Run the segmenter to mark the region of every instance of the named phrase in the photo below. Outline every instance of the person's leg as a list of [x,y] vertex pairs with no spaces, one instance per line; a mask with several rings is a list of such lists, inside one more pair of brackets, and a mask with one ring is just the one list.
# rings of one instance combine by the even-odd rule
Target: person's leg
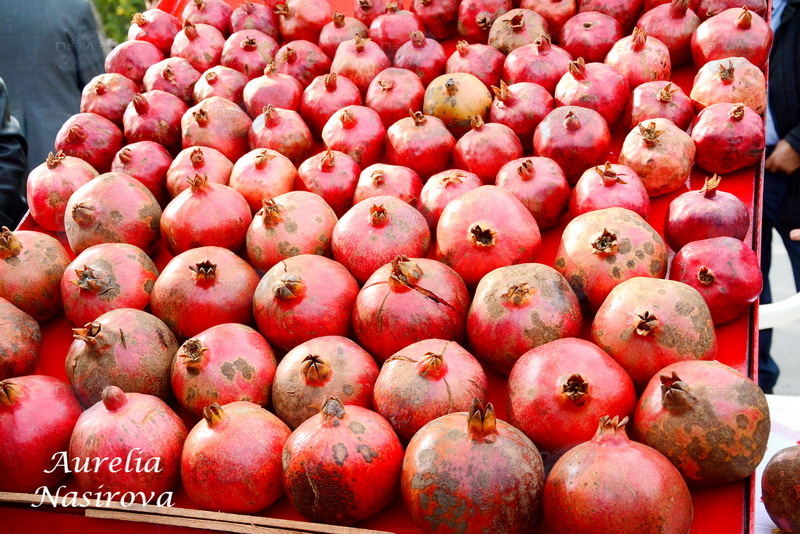
[[[775,219],[780,210],[783,193],[783,182],[777,177],[769,173],[765,173],[763,208],[763,212],[761,229],[762,233],[761,244],[761,268],[763,279],[763,287],[760,297],[760,304],[767,304],[772,302],[771,288],[769,278],[771,263],[772,232]],[[772,393],[779,374],[779,367],[770,355],[773,332],[772,328],[759,331],[759,346],[758,379],[759,385],[765,393]]]

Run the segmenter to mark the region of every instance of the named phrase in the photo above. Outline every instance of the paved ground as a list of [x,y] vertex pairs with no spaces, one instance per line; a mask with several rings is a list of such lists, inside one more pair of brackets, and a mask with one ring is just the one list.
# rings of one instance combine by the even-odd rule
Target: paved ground
[[[772,355],[779,365],[781,373],[773,393],[781,395],[800,395],[800,322],[795,322],[774,329]],[[794,294],[795,290],[789,262],[786,251],[779,236],[775,233],[773,237],[772,264],[770,278],[774,301],[782,300]]]

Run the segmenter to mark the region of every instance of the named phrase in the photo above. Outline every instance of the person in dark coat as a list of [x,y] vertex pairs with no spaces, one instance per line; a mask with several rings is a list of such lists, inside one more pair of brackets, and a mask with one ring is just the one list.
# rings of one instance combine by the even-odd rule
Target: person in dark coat
[[[771,262],[772,233],[774,228],[785,245],[791,264],[796,290],[800,287],[800,241],[792,240],[792,230],[800,228],[800,0],[773,0],[771,25],[774,32],[774,44],[770,54],[768,107],[766,126],[767,158],[765,163],[761,253],[761,267],[764,278],[764,286],[761,296],[761,303],[770,303],[772,299],[768,276]],[[759,384],[766,393],[772,393],[779,374],[778,366],[770,356],[772,329],[760,331],[759,346]]]
[[0,78],[0,227],[7,227],[14,230],[26,211],[26,205],[24,201],[25,191],[22,189],[26,172],[26,143],[17,121],[10,113],[10,105],[6,86],[2,78]]

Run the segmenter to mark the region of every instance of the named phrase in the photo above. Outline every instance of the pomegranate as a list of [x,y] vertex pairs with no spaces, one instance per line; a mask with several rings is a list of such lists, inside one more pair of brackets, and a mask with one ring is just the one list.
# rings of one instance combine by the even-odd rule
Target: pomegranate
[[221,406],[217,403],[207,406],[203,411],[204,418],[189,433],[184,444],[181,459],[181,477],[184,488],[192,501],[209,510],[231,513],[254,513],[272,504],[283,494],[281,452],[291,430],[274,415],[252,402],[238,401]]
[[591,211],[614,207],[625,208],[636,213],[643,219],[648,219],[650,210],[650,199],[642,180],[634,170],[627,166],[607,163],[603,166],[597,166],[587,169],[576,183],[569,200],[569,213],[570,219]]
[[619,163],[630,167],[638,174],[651,197],[673,192],[682,188],[689,177],[696,153],[696,148],[690,136],[668,119],[656,118],[638,124],[626,136],[619,155]]
[[231,251],[220,247],[209,246],[191,249],[176,256],[165,266],[155,284],[151,296],[151,309],[154,315],[162,319],[181,340],[185,339],[219,324],[230,323],[251,324],[253,315],[253,294],[259,281],[258,276],[253,268]]
[[330,71],[353,82],[365,96],[373,80],[383,71],[391,66],[390,60],[377,42],[357,36],[354,39],[342,42],[337,49],[330,67]]
[[424,179],[448,168],[450,163],[450,156],[456,141],[441,119],[418,112],[411,111],[410,116],[396,122],[387,129],[385,150],[387,163],[405,166],[412,169]]
[[721,180],[718,175],[706,178],[704,185],[700,190],[686,192],[677,197],[671,202],[665,215],[664,228],[665,241],[676,252],[688,243],[699,240],[727,236],[743,241],[750,228],[750,220],[749,209],[738,197],[730,193],[718,190]]
[[559,222],[566,209],[570,194],[570,187],[563,172],[556,162],[549,158],[541,157],[511,159],[500,168],[496,176],[495,184],[500,187],[509,191],[519,200],[534,217],[540,229],[552,227]]
[[769,25],[764,19],[750,11],[746,6],[724,10],[700,24],[692,36],[691,45],[691,50],[695,65],[699,67],[713,60],[722,59],[730,57],[744,57],[757,67],[763,69],[769,57],[773,35]]
[[225,38],[222,32],[210,25],[202,23],[195,24],[189,20],[184,20],[183,29],[176,35],[171,48],[171,56],[186,59],[197,72],[203,72],[220,63],[222,51],[225,44]]
[[[345,407],[337,397],[329,397],[324,400],[319,413],[302,423],[288,439],[283,450],[283,482],[290,502],[297,511],[311,521],[341,525],[350,525],[374,515],[390,503],[396,494],[403,456],[402,445],[388,422],[378,414],[360,406],[349,405]],[[327,491],[319,492],[317,487],[325,487]]]
[[362,168],[378,162],[383,155],[386,130],[378,113],[369,107],[357,105],[352,105],[341,109],[333,114],[324,125],[321,135],[322,140],[327,147],[344,153],[351,157]]
[[196,146],[211,147],[215,148],[224,154],[230,161],[235,161],[248,151],[248,133],[253,122],[240,107],[229,100],[217,96],[213,96],[188,109],[181,121],[182,135],[183,139],[182,144],[183,148]]
[[328,57],[333,58],[339,45],[343,42],[354,39],[357,35],[363,39],[368,37],[368,26],[356,18],[352,17],[348,17],[343,13],[334,10],[332,21],[326,24],[322,29],[319,38],[319,46]]
[[575,58],[582,58],[587,62],[602,62],[615,43],[624,37],[624,29],[617,20],[610,15],[596,11],[582,11],[565,22],[560,31],[558,41],[563,49]]
[[417,204],[417,208],[425,218],[432,232],[435,232],[441,213],[449,202],[460,195],[483,185],[481,179],[475,174],[459,170],[447,170],[431,176],[425,183],[420,192]]
[[463,342],[469,300],[469,295],[462,279],[450,268],[434,260],[423,258],[410,259],[405,256],[399,255],[373,272],[358,295],[353,312],[353,325],[356,337],[362,346],[380,362],[384,362],[395,353],[406,347],[423,339],[435,338]]
[[276,5],[274,11],[279,17],[280,33],[285,41],[292,41],[303,40],[316,43],[319,39],[322,28],[328,23],[332,21],[332,11],[331,6],[327,0],[287,0]]
[[538,263],[522,263],[524,264],[500,267],[483,277],[477,287],[467,320],[467,334],[474,353],[484,363],[507,376],[516,362],[528,350],[560,338],[578,336],[582,326],[582,316],[577,297],[565,279],[552,268]]
[[129,142],[150,141],[161,144],[169,151],[174,154],[180,151],[181,143],[181,119],[188,109],[186,104],[178,97],[166,92],[157,90],[149,92],[136,94],[127,108],[123,117],[124,133],[126,138]]
[[371,408],[372,404],[373,387],[379,373],[378,367],[373,358],[367,352],[354,342],[347,338],[339,336],[322,336],[304,342],[287,353],[278,366],[273,387],[273,402],[276,414],[293,429],[308,419],[317,414],[325,398],[331,395],[337,396],[343,404]]
[[556,458],[576,445],[590,440],[596,431],[595,424],[602,414],[624,417],[632,415],[638,401],[631,379],[621,366],[600,348],[586,340],[570,337],[555,340],[531,349],[522,355],[512,369],[507,385],[507,410],[510,423],[522,431],[542,450],[550,452]]
[[388,68],[382,71],[370,82],[365,95],[364,104],[377,112],[380,116],[385,128],[389,128],[396,122],[408,116],[410,110],[415,112],[421,111],[423,102],[425,89],[419,76],[406,69]]
[[120,74],[110,73],[96,76],[83,88],[80,105],[80,113],[95,113],[113,122],[118,126],[122,126],[122,119],[126,108],[138,91],[138,87],[136,83]]
[[491,94],[484,84],[476,77],[467,73],[453,73],[443,75],[436,78],[426,88],[423,106],[424,113],[441,119],[453,135],[459,137],[470,130],[472,118],[476,115],[487,120],[492,102]]
[[159,239],[159,222],[163,212],[157,201],[144,184],[126,174],[115,172],[109,172],[101,175],[80,187],[71,195],[65,210],[65,229],[70,247],[74,253],[79,254],[88,247],[102,243],[126,243],[134,245],[149,253],[153,251]]
[[253,309],[259,330],[273,347],[286,351],[314,338],[322,336],[346,336],[351,332],[352,312],[358,291],[358,283],[342,265],[328,258],[313,254],[303,254],[284,259],[269,270],[257,285],[253,299]]
[[166,149],[158,143],[151,141],[141,141],[136,143],[131,143],[118,152],[111,165],[111,172],[117,172],[129,175],[143,183],[156,199],[161,206],[166,205],[169,197],[167,190],[167,174],[173,162],[172,157]]
[[369,26],[368,35],[374,42],[378,44],[389,60],[393,62],[396,53],[402,45],[411,39],[410,34],[416,31],[424,32],[424,27],[419,17],[414,13],[401,8],[396,2],[390,2],[386,7],[385,12],[374,19]]
[[495,98],[490,109],[490,121],[499,123],[509,127],[517,136],[524,146],[530,146],[536,126],[554,109],[554,100],[548,91],[538,84],[530,82],[523,82],[507,85],[501,80],[499,86],[492,86]]
[[717,237],[688,243],[679,250],[672,262],[669,275],[670,279],[682,282],[695,288],[702,295],[710,310],[715,326],[732,321],[747,311],[760,295],[762,288],[762,276],[757,256],[751,248],[738,239],[730,237]]
[[299,112],[314,136],[319,138],[326,123],[336,111],[351,105],[358,106],[362,104],[361,94],[357,86],[345,76],[338,77],[336,73],[331,73],[315,78],[303,92],[300,101]]
[[[644,12],[649,11],[660,5],[665,4],[670,4],[672,0],[644,0]],[[688,8],[696,12],[701,1],[702,0],[687,0],[688,4]]]
[[168,169],[166,177],[166,186],[172,199],[190,187],[189,182],[197,173],[207,177],[208,181],[224,185],[228,185],[233,166],[230,160],[222,153],[215,148],[207,147],[191,147],[185,149],[178,154]]
[[577,4],[577,0],[521,0],[520,7],[534,10],[546,20],[550,35],[558,35],[565,22],[578,13],[578,9]]
[[672,121],[680,130],[687,130],[694,116],[692,102],[679,86],[661,81],[652,81],[640,85],[634,89],[628,102],[625,113],[625,123],[627,127],[632,128],[640,123],[646,123],[649,119],[662,118]]
[[65,315],[73,325],[81,327],[107,312],[118,308],[132,308],[143,311],[149,304],[151,291],[158,276],[158,270],[149,256],[136,246],[122,243],[106,243],[89,247],[78,255],[67,267],[61,280],[60,286]]
[[279,48],[277,41],[272,37],[256,30],[248,29],[233,33],[226,41],[222,51],[221,60],[221,65],[243,73],[248,81],[261,75],[268,64],[273,62],[276,53]]
[[61,311],[61,299],[59,289],[60,280],[70,261],[68,253],[58,240],[44,233],[32,231],[21,231],[12,232],[6,227],[1,227],[0,232],[0,286],[0,297],[6,300],[38,321],[44,321]]
[[171,395],[169,377],[172,358],[178,347],[175,337],[165,323],[149,313],[134,308],[119,308],[101,314],[85,326],[73,329],[73,341],[67,352],[65,364],[66,375],[83,407],[90,407],[100,400],[105,388],[115,386],[125,391],[148,394],[167,400]]
[[287,157],[293,164],[298,165],[306,159],[312,148],[313,142],[311,132],[299,114],[292,110],[276,108],[270,104],[265,108],[263,113],[254,120],[248,134],[250,149],[263,148],[272,149]]
[[243,91],[248,81],[247,76],[241,72],[225,66],[217,65],[207,71],[199,78],[194,87],[193,92],[193,96],[194,102],[198,103],[212,96],[218,96],[231,101],[241,106],[243,103]]
[[419,258],[424,258],[427,254],[430,243],[430,230],[424,218],[416,209],[395,196],[377,196],[359,202],[338,220],[332,236],[332,250],[334,259],[346,267],[359,283],[364,284],[378,268],[388,263],[398,255]]
[[181,29],[182,26],[180,21],[172,15],[159,9],[152,9],[139,13],[134,14],[127,35],[128,40],[140,40],[149,42],[154,45],[161,51],[164,56],[168,56],[175,36]]
[[149,67],[146,72],[143,80],[143,84],[146,91],[161,90],[175,95],[189,105],[193,104],[193,88],[201,73],[194,68],[187,60],[181,57],[170,57]]
[[612,289],[622,282],[635,277],[665,278],[667,268],[667,251],[661,236],[640,216],[634,212],[620,207],[612,207],[588,212],[577,216],[566,225],[557,252],[554,266],[569,282],[585,309],[594,312],[603,304]]
[[459,6],[457,27],[459,36],[471,43],[487,43],[491,27],[496,19],[512,9],[512,0],[462,0]]
[[726,174],[761,162],[765,146],[765,133],[764,122],[757,113],[743,104],[717,103],[707,107],[700,112],[693,126],[691,136],[696,148],[696,164],[707,171],[717,174]]
[[441,44],[434,40],[426,38],[423,32],[415,31],[410,34],[410,41],[405,42],[396,52],[393,64],[398,68],[403,68],[413,71],[418,75],[425,86],[429,85],[432,80],[445,72],[447,57]]
[[572,58],[571,54],[562,48],[552,45],[549,36],[543,34],[532,43],[521,47],[508,54],[503,67],[503,77],[509,84],[516,84],[522,82],[530,82],[539,84],[546,89],[549,93],[553,93],[559,81],[567,71]]
[[33,492],[43,486],[51,487],[59,483],[67,473],[61,466],[53,467],[54,458],[67,449],[74,426],[83,410],[69,385],[53,377],[41,375],[28,375],[0,381],[0,426],[2,430],[4,447],[0,450],[0,468],[4,474],[0,481],[0,492]]
[[695,9],[701,19],[707,19],[723,12],[728,9],[746,7],[754,13],[764,18],[766,17],[767,7],[767,0],[699,0]]
[[336,215],[323,198],[316,194],[304,191],[292,191],[264,201],[262,209],[257,212],[247,232],[246,243],[248,257],[255,268],[266,271],[284,259],[302,254],[331,255],[330,239],[337,220]]
[[431,35],[434,39],[443,40],[453,36],[457,28],[458,12],[459,0],[412,0],[410,10],[417,15],[424,26],[427,33]]
[[97,171],[81,159],[65,155],[62,150],[54,154],[50,152],[46,161],[34,169],[28,176],[26,184],[27,200],[31,215],[39,226],[47,230],[56,231],[64,231],[64,222],[65,210],[69,197],[81,186],[85,184],[98,175]]
[[479,176],[485,184],[492,184],[499,170],[507,161],[521,157],[523,151],[521,143],[515,132],[508,126],[498,123],[485,124],[480,115],[475,115],[472,119],[472,130],[463,135],[456,143],[453,154],[454,166],[471,172]]
[[578,106],[592,109],[601,114],[609,126],[613,127],[617,122],[625,109],[630,92],[630,87],[625,76],[619,72],[612,66],[600,63],[585,63],[581,57],[570,63],[568,69],[556,86],[554,94],[557,106]]
[[678,67],[689,63],[691,59],[691,44],[692,36],[700,23],[700,19],[689,6],[689,0],[666,0],[663,4],[655,7],[651,10],[646,10],[637,23],[638,27],[642,29],[650,36],[662,42],[669,49],[671,62],[673,67]]
[[494,20],[490,29],[487,43],[506,55],[515,49],[532,43],[539,37],[548,33],[548,25],[546,20],[534,10],[528,9],[512,9]]
[[559,534],[574,531],[593,532],[601,525],[610,532],[623,533],[646,532],[661,532],[688,533],[692,524],[693,506],[688,487],[676,468],[657,451],[645,445],[629,440],[625,428],[628,418],[602,416],[596,433],[591,440],[578,445],[563,455],[553,467],[544,486],[543,499],[544,522],[550,533]]
[[256,330],[241,324],[227,323],[217,325],[195,335],[183,343],[174,355],[171,368],[171,383],[177,399],[183,408],[196,417],[202,417],[209,404],[245,401],[263,406],[271,400],[271,388],[276,368],[275,355],[267,342]]
[[499,267],[535,261],[542,244],[538,226],[532,215],[512,193],[496,186],[481,186],[454,199],[444,208],[437,225],[436,258],[454,269],[464,280],[467,285],[473,287],[489,272]]
[[0,351],[0,380],[34,373],[38,365],[42,338],[41,328],[36,320],[4,298],[0,297]]
[[354,0],[353,5],[354,17],[362,22],[369,27],[373,20],[380,15],[385,13],[387,7],[390,0]]
[[193,0],[186,4],[181,16],[184,21],[189,21],[196,24],[201,23],[213,26],[223,34],[227,34],[229,30],[230,19],[232,15],[233,10],[228,3],[223,0]]
[[800,454],[800,443],[797,445],[780,450],[770,459],[763,471],[761,480],[762,496],[762,501],[770,518],[783,532],[800,532],[800,508],[795,488],[799,485],[797,465]]
[[416,207],[423,185],[422,181],[417,173],[407,167],[377,163],[364,169],[361,173],[354,193],[353,204],[358,203],[368,198],[385,195],[394,196]]
[[575,106],[563,106],[555,109],[546,116],[535,129],[533,138],[534,154],[552,159],[560,166],[570,184],[574,184],[588,167],[599,164],[608,159],[611,141],[611,135],[606,121],[601,114],[594,110]]
[[712,104],[720,102],[743,103],[761,115],[766,108],[766,84],[763,72],[744,58],[734,57],[730,58],[710,61],[701,67],[696,74],[690,94],[695,110],[699,111]]
[[328,73],[331,69],[331,60],[315,43],[304,40],[298,40],[284,44],[278,51],[275,56],[278,67],[278,72],[291,75],[298,80],[303,88],[309,85],[314,78]]
[[[179,482],[181,449],[187,435],[184,423],[162,400],[154,396],[138,393],[127,393],[115,386],[109,386],[103,390],[102,401],[89,408],[79,417],[69,443],[69,457],[76,466],[88,465],[93,467],[85,470],[75,469],[74,476],[81,490],[88,492],[141,492],[143,501],[147,495],[155,496],[172,489]],[[118,467],[125,462],[126,470]],[[108,463],[103,465],[102,459],[107,459]]]
[[476,43],[471,44],[461,39],[456,46],[456,50],[447,60],[445,67],[445,73],[465,72],[474,75],[488,87],[496,85],[500,82],[505,56],[495,48],[486,44]]
[[119,127],[107,119],[94,113],[79,113],[69,118],[62,126],[55,138],[55,152],[62,151],[66,155],[82,159],[99,172],[107,172],[115,155],[123,146],[123,134]]
[[297,174],[297,170],[290,160],[276,151],[269,149],[256,149],[242,156],[232,168],[228,185],[240,193],[246,200],[252,213],[259,211],[264,200],[287,193],[293,189]]
[[230,26],[233,33],[245,30],[256,30],[261,32],[276,40],[280,38],[278,17],[271,6],[272,2],[268,2],[268,5],[254,4],[250,0],[246,0],[233,11],[230,18]]
[[146,70],[152,65],[164,59],[164,55],[158,47],[149,42],[140,40],[129,40],[117,45],[105,58],[105,72],[120,74],[132,80],[137,86],[141,86]]
[[640,28],[634,28],[633,34],[616,42],[607,55],[604,62],[612,67],[625,77],[630,87],[634,88],[646,82],[658,80],[669,80],[671,76],[671,62],[669,50],[666,45]]
[[243,100],[248,113],[253,118],[257,118],[269,104],[279,108],[297,111],[300,107],[303,86],[291,75],[278,72],[276,63],[269,63],[264,70],[264,75],[253,79],[246,84],[243,91]]
[[468,410],[474,398],[482,403],[486,402],[488,387],[486,376],[479,362],[467,351],[455,342],[442,339],[426,339],[407,346],[393,355],[384,363],[375,385],[373,396],[376,411],[388,420],[402,441],[407,442],[425,425],[436,418],[455,412],[462,412]]
[[321,196],[333,210],[337,217],[341,217],[352,205],[355,190],[357,186],[360,168],[353,158],[344,153],[327,148],[326,152],[320,153],[306,160],[300,165],[295,182],[295,190],[310,191]]
[[[434,420],[422,427],[408,444],[402,467],[401,492],[416,526],[424,532],[500,532],[515,534],[530,531],[539,518],[542,492],[545,478],[541,456],[537,448],[523,433],[507,423],[497,419],[491,404],[485,406],[476,397],[467,412],[452,413]],[[503,505],[506,498],[516,503],[513,507]]]
[[716,486],[744,478],[753,473],[765,454],[770,428],[770,413],[764,393],[755,383],[737,371],[717,361],[692,361],[677,362],[662,369],[649,381],[636,409],[634,430],[639,440],[660,452],[676,466],[687,483],[693,486]]
[[643,7],[643,0],[579,0],[579,11],[583,12],[590,11],[600,12],[611,16],[619,22],[625,32],[630,32],[634,25]]

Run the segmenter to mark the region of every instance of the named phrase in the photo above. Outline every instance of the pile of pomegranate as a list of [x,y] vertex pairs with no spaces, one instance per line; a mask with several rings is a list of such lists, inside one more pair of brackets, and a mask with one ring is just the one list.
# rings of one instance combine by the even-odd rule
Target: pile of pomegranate
[[[224,0],[190,0],[174,15],[155,9],[134,16],[128,37],[84,90],[80,112],[63,124],[50,157],[28,179],[30,214],[40,230],[0,230],[0,470],[2,491],[32,491],[32,483],[58,485],[64,472],[40,476],[55,450],[68,450],[71,459],[122,458],[132,446],[166,465],[161,477],[101,472],[77,480],[84,492],[107,486],[164,492],[181,481],[197,507],[256,514],[287,494],[292,507],[308,520],[349,526],[374,516],[401,495],[416,526],[423,532],[526,532],[542,521],[550,532],[688,532],[693,516],[689,487],[723,484],[750,476],[764,455],[770,422],[764,396],[753,380],[717,361],[718,325],[743,319],[760,292],[762,274],[748,240],[751,209],[725,186],[751,178],[764,150],[765,64],[772,35],[759,2],[639,0],[413,0],[405,6],[386,0],[353,0],[352,17],[334,10],[327,0],[246,0],[234,9]],[[47,321],[63,312],[74,325],[62,380],[28,377],[56,354],[40,354],[42,331],[69,328]],[[694,83],[674,74],[693,61]]]

